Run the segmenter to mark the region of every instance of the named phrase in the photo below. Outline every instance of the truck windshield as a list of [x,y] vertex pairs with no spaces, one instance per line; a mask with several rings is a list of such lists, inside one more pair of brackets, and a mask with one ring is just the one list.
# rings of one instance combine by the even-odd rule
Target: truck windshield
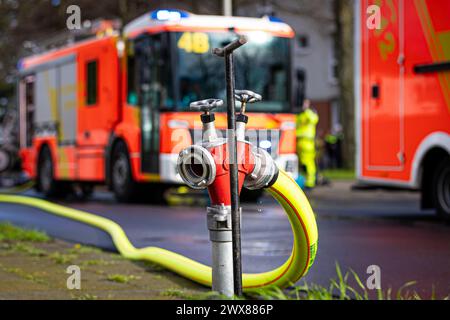
[[[188,110],[190,102],[208,98],[219,98],[225,100],[226,94],[226,88],[224,70],[224,59],[210,53],[213,48],[222,47],[237,38],[238,34],[231,32],[178,32],[173,35],[172,44],[175,48],[171,52],[176,52],[174,73],[174,98],[169,97],[162,104],[169,110],[183,111]],[[289,81],[290,77],[289,66],[289,39],[274,36],[264,32],[250,32],[244,34],[248,36],[249,42],[234,53],[236,78],[236,89],[245,89],[255,91],[263,96],[262,102],[247,106],[247,111],[260,112],[290,112],[290,106]]]

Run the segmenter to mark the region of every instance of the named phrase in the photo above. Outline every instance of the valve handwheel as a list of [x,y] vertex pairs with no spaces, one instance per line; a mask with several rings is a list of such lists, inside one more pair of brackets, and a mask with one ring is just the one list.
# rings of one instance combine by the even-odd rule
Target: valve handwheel
[[262,96],[252,91],[248,90],[235,90],[235,96],[236,100],[240,101],[242,105],[242,108],[241,113],[245,113],[245,107],[247,103],[254,103],[262,100]]
[[235,90],[235,98],[242,103],[252,103],[257,102],[262,100],[262,96],[252,91],[248,90]]
[[190,109],[194,111],[202,111],[206,113],[208,113],[212,110],[223,105],[223,100],[219,99],[215,99],[211,98],[212,99],[208,99],[197,101],[190,103]]

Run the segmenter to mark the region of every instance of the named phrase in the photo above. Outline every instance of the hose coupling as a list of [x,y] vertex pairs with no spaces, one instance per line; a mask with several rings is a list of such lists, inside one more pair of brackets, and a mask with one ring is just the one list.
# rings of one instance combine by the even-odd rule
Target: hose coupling
[[255,165],[253,171],[248,175],[244,181],[244,187],[250,190],[255,190],[270,187],[276,179],[278,175],[279,170],[275,162],[268,152],[261,148],[256,147],[252,149],[254,156],[255,160],[254,161]]
[[194,189],[205,189],[215,180],[216,174],[216,165],[213,157],[207,149],[199,145],[191,145],[180,152],[177,162],[177,169],[183,181],[189,186]]

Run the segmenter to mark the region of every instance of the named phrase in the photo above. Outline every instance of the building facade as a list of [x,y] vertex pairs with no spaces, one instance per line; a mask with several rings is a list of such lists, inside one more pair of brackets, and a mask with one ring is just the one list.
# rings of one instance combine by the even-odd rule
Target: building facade
[[335,42],[334,38],[335,28],[333,9],[333,0],[321,0],[313,1],[297,0],[263,1],[234,1],[234,14],[241,16],[257,15],[261,16],[265,14],[274,15],[290,25],[296,31],[296,37],[293,49],[293,60],[294,75],[292,80],[295,88],[303,85],[305,92],[304,96],[312,101],[314,107],[318,112],[320,118],[317,133],[322,137],[339,124],[339,107],[338,103],[339,89],[337,75],[337,61],[335,55]]

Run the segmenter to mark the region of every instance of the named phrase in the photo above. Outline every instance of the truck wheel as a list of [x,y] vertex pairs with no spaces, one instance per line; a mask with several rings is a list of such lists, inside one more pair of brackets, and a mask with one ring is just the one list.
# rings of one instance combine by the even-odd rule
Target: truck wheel
[[136,184],[132,177],[132,171],[127,148],[123,142],[119,142],[115,147],[112,154],[111,173],[111,179],[112,189],[116,198],[120,202],[129,202],[133,200],[136,194],[137,188]]
[[0,173],[6,172],[9,168],[10,170],[11,162],[11,156],[9,152],[1,148],[0,149]]
[[86,200],[87,199],[91,197],[92,197],[93,193],[94,193],[95,187],[93,184],[83,183],[80,185],[81,197],[81,198]]
[[438,215],[445,219],[450,219],[450,157],[448,157],[439,164],[435,171],[433,182],[433,191],[432,193],[435,207],[437,211]]
[[48,198],[57,197],[63,197],[67,195],[70,190],[70,185],[66,183],[57,181],[54,177],[54,166],[50,151],[48,147],[44,147],[41,151],[39,156],[38,169],[37,179],[38,189],[44,196]]

